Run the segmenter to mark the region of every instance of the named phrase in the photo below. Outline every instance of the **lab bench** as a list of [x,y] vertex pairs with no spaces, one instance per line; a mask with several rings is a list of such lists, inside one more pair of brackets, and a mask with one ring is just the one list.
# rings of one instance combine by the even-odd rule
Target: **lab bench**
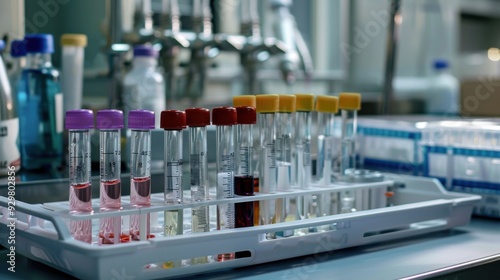
[[[231,279],[235,278],[258,279],[334,279],[386,279],[405,278],[414,279],[436,277],[461,276],[457,279],[473,279],[471,272],[475,276],[491,275],[500,271],[500,245],[498,238],[500,231],[499,220],[477,218],[473,218],[470,224],[432,233],[341,249],[261,264],[232,269],[224,269],[197,275],[196,279]],[[33,204],[46,202],[67,200],[68,179],[60,179],[39,183],[19,183],[16,187],[16,199]],[[0,271],[0,279],[46,279],[69,278],[70,276],[41,263],[33,261],[18,254],[16,258],[16,274],[9,272],[6,267]],[[3,247],[0,254],[0,261],[5,264],[7,260],[7,250]],[[93,177],[94,198],[98,195],[98,177]],[[152,184],[152,193],[161,192],[163,187],[161,184]],[[127,196],[129,180],[123,179],[123,194]],[[159,172],[152,175],[154,182],[162,179],[162,174]],[[0,187],[0,195],[6,196],[6,187]]]

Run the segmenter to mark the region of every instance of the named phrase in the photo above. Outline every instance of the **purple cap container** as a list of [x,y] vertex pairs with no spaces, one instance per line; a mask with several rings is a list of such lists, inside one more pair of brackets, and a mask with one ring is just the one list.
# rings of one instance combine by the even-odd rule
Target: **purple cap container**
[[149,57],[158,57],[158,51],[153,48],[153,46],[149,45],[139,45],[135,46],[133,51],[134,57],[140,57],[138,56]]
[[97,112],[97,117],[96,128],[99,129],[120,129],[124,127],[123,113],[119,110],[107,109],[109,110],[101,110]]
[[154,112],[146,110],[133,110],[129,112],[128,119],[128,128],[131,129],[140,129],[138,130],[154,129],[155,127],[155,116]]
[[94,115],[92,111],[83,109],[80,109],[76,110],[70,110],[66,112],[65,121],[65,125],[66,129],[83,129],[81,130],[89,129],[93,129],[94,127]]
[[22,57],[26,56],[26,45],[24,40],[13,40],[11,43],[11,56],[14,57]]

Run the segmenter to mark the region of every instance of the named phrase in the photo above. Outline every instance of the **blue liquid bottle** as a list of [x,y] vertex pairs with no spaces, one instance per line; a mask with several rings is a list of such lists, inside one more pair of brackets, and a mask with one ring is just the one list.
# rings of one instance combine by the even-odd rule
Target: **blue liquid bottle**
[[61,164],[63,155],[63,98],[60,91],[59,80],[59,71],[52,66],[51,59],[51,54],[54,50],[53,43],[53,37],[49,34],[30,34],[25,37],[27,57],[27,64],[22,73],[21,82],[25,91],[18,91],[18,99],[20,126],[20,138],[21,160],[23,168],[28,169],[36,169],[49,167],[56,167]]

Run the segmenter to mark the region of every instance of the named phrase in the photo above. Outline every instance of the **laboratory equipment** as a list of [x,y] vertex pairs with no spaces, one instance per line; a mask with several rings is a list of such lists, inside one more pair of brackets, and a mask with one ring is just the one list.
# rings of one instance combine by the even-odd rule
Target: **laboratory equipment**
[[[296,94],[296,120],[295,124],[296,128],[295,141],[295,150],[294,171],[296,174],[296,187],[300,189],[306,189],[310,187],[312,180],[311,147],[311,116],[314,109],[314,95],[310,94]],[[297,209],[300,219],[305,219],[317,216],[317,197],[314,195],[310,196],[302,196],[297,198]]]
[[27,65],[22,74],[22,82],[24,86],[24,91],[18,91],[18,97],[20,132],[20,144],[22,167],[28,169],[37,169],[46,167],[50,167],[54,168],[60,165],[63,155],[63,144],[62,140],[63,124],[63,97],[59,87],[59,71],[52,66],[51,59],[51,54],[54,50],[53,43],[53,37],[49,34],[32,34],[25,37],[27,56]]
[[[167,110],[161,112],[161,121],[160,126],[164,131],[164,200],[166,204],[181,204],[183,201],[183,191],[182,187],[183,183],[183,131],[186,127],[186,112],[177,110]],[[178,210],[167,210],[164,214],[164,232],[165,236],[183,234],[183,209]]]
[[[252,167],[253,173],[251,174],[253,177],[253,188],[254,193],[259,191],[259,159],[260,151],[259,153],[260,143],[260,137],[258,129],[253,129],[252,134],[253,140],[253,144]],[[256,99],[255,95],[242,95],[238,96],[233,96],[233,107],[239,107],[244,106],[256,108]],[[259,225],[259,202],[254,200],[253,205],[253,209],[254,225]],[[256,117],[256,123],[257,121],[257,116]]]
[[[69,209],[71,214],[91,213],[92,209],[91,180],[90,181],[91,171],[91,161],[90,130],[94,128],[94,116],[92,110],[71,110],[66,112],[65,125],[69,132],[69,158],[68,162],[69,166]],[[89,243],[92,243],[92,220],[70,220],[70,231],[74,239]]]
[[[256,112],[255,107],[247,106],[236,107],[237,114],[236,137],[236,157],[234,182],[235,186],[235,194],[239,196],[254,196],[254,175],[253,171],[254,167],[253,160],[253,127],[256,123]],[[254,202],[235,203],[235,217],[236,215],[235,227],[250,227],[254,225]],[[239,258],[238,253],[236,253],[236,258]]]
[[149,45],[140,45],[134,47],[134,56],[132,69],[124,78],[123,83],[124,87],[123,94],[123,101],[124,111],[126,114],[129,110],[138,109],[144,109],[152,111],[155,113],[156,118],[155,122],[160,124],[161,111],[166,109],[165,87],[162,74],[156,69],[158,55],[158,51]]
[[87,44],[87,36],[83,34],[63,34],[61,37],[62,53],[61,86],[64,97],[64,111],[82,108],[82,92],[83,82],[84,60],[84,49]]
[[[124,126],[123,115],[122,111],[116,110],[99,110],[97,114],[96,128],[100,130],[100,211],[104,212],[111,211],[115,211],[121,209],[121,159],[120,136],[120,131]],[[125,236],[121,239],[121,220],[118,215],[113,217],[105,217],[100,220],[99,244],[116,244],[121,241],[127,241]]]
[[350,169],[356,169],[355,159],[356,161],[356,147],[355,147],[357,127],[357,112],[361,107],[361,95],[357,93],[339,93],[339,108],[341,111],[341,147],[340,170],[339,180],[343,181],[347,181],[346,172]]
[[450,73],[448,60],[434,60],[433,67],[435,71],[434,76],[429,78],[429,88],[426,93],[426,114],[432,114],[443,115],[447,117],[458,115],[460,107],[459,101],[460,97],[460,81]]
[[[275,115],[279,108],[279,97],[275,94],[268,94],[264,95],[256,95],[256,110],[258,114],[259,130],[260,141],[259,150],[259,193],[268,194],[275,193],[277,188],[276,151],[276,130]],[[265,225],[275,223],[275,201],[272,200],[259,201],[259,225]],[[274,234],[268,234],[266,238],[274,238]]]
[[[20,161],[20,154],[17,145],[19,124],[19,120],[15,111],[13,99],[12,88],[8,78],[5,66],[2,58],[0,55],[0,176],[7,175],[11,172],[19,170],[21,162]],[[4,41],[0,40],[0,52],[4,49],[5,46]]]
[[24,40],[13,40],[11,43],[10,53],[12,58],[12,64],[11,69],[9,75],[12,91],[16,93],[23,90],[19,89],[22,85],[21,80],[22,71],[26,66],[26,46]]
[[[147,110],[131,110],[128,116],[128,127],[131,131],[130,170],[131,179],[130,186],[130,201],[131,205],[138,208],[150,206],[151,202],[151,129],[155,129],[155,113]],[[153,237],[150,233],[150,215],[149,214],[132,215],[130,218],[130,238],[133,240],[144,240]]]
[[335,158],[333,158],[334,154],[334,128],[334,117],[338,110],[338,97],[332,96],[317,96],[316,101],[315,110],[317,111],[318,123],[317,153],[316,170],[318,182],[326,186],[332,183],[332,178]]
[[[296,96],[292,95],[279,94],[279,108],[276,114],[276,154],[277,176],[277,191],[292,191],[292,187],[295,183],[294,177],[292,171],[292,154],[293,124],[293,119],[296,108]],[[297,211],[296,206],[296,199],[290,198],[281,198],[276,200],[276,222],[283,222],[286,220],[295,220]],[[287,236],[293,234],[290,232],[282,233]]]
[[[237,110],[233,107],[217,107],[212,110],[212,122],[216,127],[216,185],[217,199],[235,198],[234,181],[235,157],[234,136],[233,129],[237,122]],[[235,207],[234,203],[217,204],[217,228],[218,230],[235,228]],[[224,261],[234,259],[234,253],[218,254],[218,261]]]
[[[186,124],[189,128],[189,134],[190,172],[191,178],[190,182],[191,190],[191,198],[192,202],[208,201],[209,197],[209,190],[207,168],[207,131],[206,126],[210,125],[210,110],[203,108],[190,108],[185,110],[186,116]],[[210,232],[209,217],[209,207],[205,205],[192,208],[192,219],[191,224],[193,233]],[[193,263],[205,263],[208,261],[206,257],[201,257],[192,260]]]

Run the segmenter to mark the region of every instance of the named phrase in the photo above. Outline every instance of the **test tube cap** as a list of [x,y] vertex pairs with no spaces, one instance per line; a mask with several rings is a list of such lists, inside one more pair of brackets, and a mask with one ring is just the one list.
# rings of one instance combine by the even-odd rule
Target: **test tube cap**
[[176,110],[165,110],[161,112],[160,124],[160,128],[167,130],[181,130],[186,128],[186,114],[184,111]]
[[295,112],[296,110],[296,97],[295,95],[281,94],[279,96],[279,112],[290,113]]
[[87,36],[84,34],[63,34],[61,37],[61,45],[64,46],[69,46],[86,47],[87,45]]
[[92,111],[90,110],[82,109],[79,109],[75,110],[70,110],[66,111],[65,120],[65,125],[66,129],[93,129],[94,127],[94,115]]
[[305,94],[295,94],[296,98],[296,111],[309,112],[314,110],[314,97],[316,97],[312,94],[307,94],[303,93]]
[[54,48],[53,37],[51,34],[29,34],[25,36],[26,48],[26,52],[29,53],[52,53],[54,52]]
[[339,94],[339,109],[348,110],[356,110],[356,111],[361,109],[361,96],[359,93],[355,93],[343,92]]
[[254,107],[248,106],[238,106],[240,107],[236,107],[237,115],[237,123],[240,124],[256,124],[256,111]]
[[279,96],[276,94],[264,94],[260,95],[256,95],[256,111],[259,113],[274,113],[278,111],[279,107]]
[[24,40],[13,40],[11,43],[11,48],[10,53],[12,57],[22,57],[26,56],[26,45]]
[[233,106],[235,107],[248,106],[256,108],[256,97],[253,95],[241,95],[239,96],[234,96],[233,99]]
[[192,127],[203,127],[209,125],[210,125],[210,110],[205,108],[190,108],[185,110],[186,116],[186,125]]
[[333,96],[319,95],[316,99],[316,108],[315,108],[317,112],[326,113],[330,113],[334,114],[338,112],[339,102],[338,97]]
[[132,110],[129,112],[128,119],[128,128],[131,129],[141,129],[139,130],[146,129],[144,130],[150,129],[154,129],[155,127],[155,115],[153,111],[143,110]]
[[105,110],[101,110],[97,112],[97,117],[96,128],[99,129],[120,129],[124,127],[123,111],[111,109],[107,109]]
[[228,126],[237,124],[237,110],[233,107],[224,106],[222,107],[217,107],[213,109],[212,110],[212,122],[214,125],[223,126]]

